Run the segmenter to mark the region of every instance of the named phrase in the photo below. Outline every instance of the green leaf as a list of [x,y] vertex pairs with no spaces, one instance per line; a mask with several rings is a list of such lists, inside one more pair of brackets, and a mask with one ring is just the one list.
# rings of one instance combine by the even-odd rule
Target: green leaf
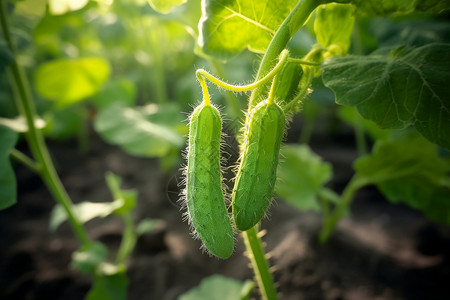
[[391,130],[386,129],[382,129],[376,124],[372,121],[365,119],[358,113],[354,107],[346,106],[339,106],[338,115],[340,119],[349,124],[355,127],[358,126],[362,126],[367,133],[371,136],[373,140],[384,139],[388,139]]
[[351,0],[352,4],[356,6],[356,10],[358,14],[368,16],[384,16],[392,14],[408,14],[416,11],[420,12],[439,13],[450,8],[450,4],[448,0],[420,0],[416,1],[406,0],[389,0],[385,1],[373,0]]
[[147,1],[153,9],[161,13],[165,14],[169,13],[172,9],[183,4],[187,2],[187,0],[147,0]]
[[10,152],[14,147],[17,141],[18,137],[17,133],[4,126],[0,125],[0,192],[0,210],[5,209],[13,205],[17,202],[17,185],[15,175],[9,159]]
[[95,275],[94,280],[93,287],[89,291],[86,296],[85,300],[127,300],[127,294],[128,280],[126,276],[125,268],[116,268],[112,265],[111,271],[106,272],[99,272]]
[[89,1],[90,0],[49,0],[49,11],[54,15],[60,15],[83,8]]
[[385,50],[366,56],[337,57],[326,60],[322,67],[324,84],[333,90],[338,104],[356,107],[361,115],[365,118],[375,122],[383,128],[394,129],[404,128],[411,125],[432,142],[437,143],[446,149],[450,149],[450,95],[450,90],[447,86],[450,75],[450,44],[430,44],[425,46],[413,49],[401,48],[392,51],[390,55],[382,54]]
[[357,175],[376,185],[389,201],[396,203],[401,202],[421,211],[431,219],[446,224],[450,224],[450,161],[439,156],[436,146],[430,143],[417,133],[410,132],[403,136],[394,136],[388,140],[377,141],[371,154],[359,158],[354,165]]
[[130,80],[123,78],[120,79],[112,80],[105,83],[97,94],[92,97],[92,100],[97,108],[100,110],[112,105],[121,104],[124,106],[134,106],[135,102],[136,94],[136,88],[134,84]]
[[159,220],[151,219],[147,218],[140,221],[136,227],[136,235],[139,236],[151,232],[157,227],[160,222]]
[[45,136],[53,139],[62,140],[72,137],[80,131],[87,116],[87,111],[80,107],[75,107],[71,107],[62,109],[53,109],[46,112],[44,116],[45,121],[46,125],[45,124],[44,132]]
[[278,196],[300,210],[311,210],[320,211],[321,207],[318,200],[318,196],[322,189],[324,184],[330,180],[332,176],[332,165],[323,161],[319,156],[312,152],[308,146],[304,145],[287,145],[282,148],[281,153],[282,158],[277,171],[277,181],[275,191]]
[[223,60],[229,59],[236,55],[246,48],[254,52],[263,53],[266,49],[276,31],[286,17],[293,8],[297,2],[296,0],[285,0],[287,1],[275,0],[249,1],[239,0],[232,1],[227,0],[206,0],[202,3],[203,7],[203,15],[200,21],[200,30],[199,43],[204,53]]
[[247,282],[242,282],[229,278],[219,275],[213,275],[202,280],[199,286],[196,287],[185,293],[178,298],[178,300],[242,300],[249,299],[249,295],[254,285],[250,280],[245,281]]
[[42,96],[51,100],[58,101],[58,105],[65,106],[70,105],[85,99],[97,93],[101,86],[109,78],[109,67],[107,62],[101,58],[79,58],[77,59],[58,59],[42,64],[35,72],[34,80],[37,90]]
[[[23,133],[28,131],[28,126],[24,117],[23,116],[19,116],[13,119],[0,117],[0,125],[7,127],[12,130],[21,133]],[[42,119],[38,117],[37,116],[34,120],[34,124],[37,129],[41,129],[47,126],[46,122]]]
[[89,244],[76,251],[72,255],[72,261],[71,265],[82,273],[87,274],[91,272],[96,268],[103,262],[104,262],[107,257],[108,252],[106,246],[99,242],[96,242]]
[[347,4],[342,4],[330,3],[332,4],[322,5],[317,8],[316,17],[314,24],[314,29],[318,42],[324,47],[329,49],[332,53],[332,55],[338,55],[342,56],[346,54],[350,45],[350,37],[352,33],[354,20],[353,11],[354,10],[352,6]]
[[110,172],[108,172],[105,177],[106,177],[106,181],[109,188],[114,198],[114,202],[118,202],[123,205],[117,207],[114,211],[116,214],[121,215],[128,212],[132,211],[136,207],[137,199],[137,190],[124,190],[120,188],[121,182],[121,178],[117,176]]
[[97,132],[108,142],[119,146],[128,153],[136,156],[159,157],[165,156],[173,149],[181,149],[185,144],[184,132],[187,128],[182,122],[182,115],[177,106],[152,105],[135,108],[127,108],[119,106],[112,106],[100,111],[95,120],[94,125]]
[[7,67],[13,62],[14,58],[5,40],[1,38],[0,39],[0,74],[4,72],[6,67]]
[[[117,201],[109,202],[81,202],[73,205],[73,211],[78,217],[81,222],[85,223],[93,219],[98,217],[103,218],[109,216],[124,205],[124,199],[118,199]],[[58,204],[53,208],[50,217],[49,228],[53,231],[57,229],[60,225],[68,219],[67,213],[62,205]]]

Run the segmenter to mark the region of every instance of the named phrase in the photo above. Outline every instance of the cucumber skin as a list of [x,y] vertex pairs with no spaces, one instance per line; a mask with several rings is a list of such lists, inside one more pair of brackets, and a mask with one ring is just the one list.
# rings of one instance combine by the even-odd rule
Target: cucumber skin
[[251,111],[244,135],[244,141],[241,152],[241,162],[238,169],[235,183],[232,195],[232,211],[235,226],[240,230],[244,231],[253,227],[265,216],[266,212],[272,201],[272,196],[276,180],[276,174],[279,158],[279,154],[284,132],[286,119],[283,110],[275,103],[270,103],[264,101],[260,103]]
[[224,201],[224,197],[222,189],[222,177],[220,163],[220,150],[222,123],[220,113],[214,106],[202,104],[195,109],[192,114],[190,120],[188,158],[188,164],[186,170],[186,195],[187,207],[190,223],[194,229],[196,234],[201,240],[205,248],[212,254],[223,259],[228,258],[233,253],[234,247],[234,242],[233,231],[230,218]]

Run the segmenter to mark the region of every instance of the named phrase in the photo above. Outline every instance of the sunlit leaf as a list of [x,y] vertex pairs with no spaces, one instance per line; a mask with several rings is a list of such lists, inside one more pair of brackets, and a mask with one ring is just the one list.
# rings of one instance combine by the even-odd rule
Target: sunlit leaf
[[167,155],[173,149],[181,149],[185,144],[185,135],[179,132],[180,126],[184,126],[180,119],[181,115],[180,111],[172,110],[171,106],[163,106],[151,105],[145,107],[129,108],[118,106],[112,106],[100,111],[95,120],[94,126],[97,132],[107,141],[113,144],[119,145],[123,150],[133,155],[139,156],[160,157]]
[[332,176],[332,168],[330,164],[322,160],[319,156],[312,152],[308,146],[302,145],[285,145],[280,152],[282,158],[277,171],[277,181],[275,191],[278,196],[295,207],[301,210],[312,210],[319,211],[321,207],[318,200],[318,196],[322,189],[324,184],[330,180]]
[[354,165],[357,175],[363,177],[378,187],[388,200],[394,203],[404,203],[423,212],[427,216],[434,221],[450,224],[450,161],[439,156],[436,146],[430,143],[417,133],[412,132],[404,136],[394,136],[389,140],[383,140],[377,141],[371,154],[359,158]]
[[419,48],[400,48],[387,54],[383,51],[367,56],[360,56],[338,57],[326,60],[322,68],[324,84],[334,91],[337,103],[356,107],[361,115],[365,118],[374,121],[383,128],[403,128],[412,125],[429,140],[440,145],[450,150],[450,90],[447,86],[450,75],[450,44],[430,44]]
[[95,242],[90,244],[83,246],[72,254],[72,261],[71,265],[82,273],[87,274],[91,272],[103,262],[107,257],[108,252],[106,246],[99,242]]
[[251,1],[237,0],[233,1],[225,0],[204,0],[203,15],[199,25],[200,29],[199,43],[205,53],[224,60],[231,58],[246,48],[257,53],[263,53],[266,49],[277,29],[298,1],[294,0],[278,1],[273,0]]
[[84,7],[89,1],[90,0],[48,0],[49,7],[49,11],[54,15],[61,15],[66,13],[72,11],[78,10]]
[[187,0],[147,0],[151,7],[155,10],[161,13],[165,14],[169,13],[172,9],[187,2]]
[[102,84],[108,79],[110,70],[108,64],[104,59],[98,58],[79,58],[77,59],[58,59],[43,64],[36,70],[34,78],[37,91],[44,97],[58,102],[62,106],[66,106],[77,102],[83,100],[97,92]]
[[15,176],[14,171],[11,165],[10,160],[10,152],[14,147],[17,141],[18,135],[17,133],[4,126],[0,125],[0,192],[0,210],[5,209],[16,203],[17,199],[17,185]]
[[252,289],[254,284],[249,280],[245,282],[241,282],[236,280],[219,275],[214,275],[203,279],[200,285],[181,295],[177,300],[244,300],[249,299],[249,295]]
[[333,3],[319,6],[316,11],[316,18],[314,24],[314,30],[318,41],[323,47],[328,48],[335,55],[345,55],[347,52],[350,45],[350,37],[352,33],[354,20],[353,11],[354,10],[352,6],[347,4],[342,4]]
[[[18,116],[18,117],[14,119],[4,118],[0,117],[0,125],[2,125],[8,127],[8,128],[17,132],[23,133],[28,131],[28,126],[24,117],[20,116]],[[34,122],[35,128],[40,129],[44,128],[46,126],[46,122],[42,119],[38,117],[37,116],[34,120]]]

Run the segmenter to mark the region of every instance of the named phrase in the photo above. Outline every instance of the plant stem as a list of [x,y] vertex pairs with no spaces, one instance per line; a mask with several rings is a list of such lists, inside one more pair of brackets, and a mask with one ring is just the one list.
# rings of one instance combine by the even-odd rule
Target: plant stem
[[74,213],[72,202],[60,180],[57,174],[40,130],[35,127],[34,120],[36,113],[28,82],[24,73],[16,61],[16,53],[6,18],[5,7],[6,1],[0,2],[0,21],[4,37],[13,55],[14,59],[10,67],[13,79],[13,88],[15,95],[16,104],[21,115],[24,116],[28,126],[28,130],[25,134],[27,141],[33,155],[40,167],[40,174],[45,183],[53,195],[56,201],[63,206],[68,216],[71,225],[80,242],[84,245],[91,242],[83,226]]
[[27,167],[31,170],[38,174],[40,174],[41,170],[41,166],[36,162],[32,159],[20,151],[16,149],[12,149],[10,153],[10,154],[13,158],[21,163]]
[[369,181],[363,178],[361,178],[355,175],[350,181],[347,185],[342,194],[339,203],[328,217],[324,219],[324,224],[320,233],[319,238],[319,243],[325,243],[333,231],[337,223],[342,216],[345,210],[351,203],[357,191],[364,186],[368,185]]
[[[262,59],[255,79],[258,80],[265,76],[272,68],[275,63],[277,58],[283,49],[285,49],[287,44],[291,38],[307,20],[317,6],[325,2],[321,0],[300,0],[293,9],[280,26],[271,41]],[[253,91],[250,97],[248,111],[250,112],[253,107],[259,102],[261,97],[266,90],[262,88]]]
[[276,300],[277,296],[272,276],[269,267],[268,263],[264,255],[264,252],[262,244],[257,234],[256,226],[246,231],[242,232],[242,235],[255,275],[263,300]]
[[134,248],[137,239],[136,234],[134,223],[131,213],[127,211],[122,217],[125,224],[125,228],[121,243],[117,254],[116,263],[119,264],[125,264],[131,252]]

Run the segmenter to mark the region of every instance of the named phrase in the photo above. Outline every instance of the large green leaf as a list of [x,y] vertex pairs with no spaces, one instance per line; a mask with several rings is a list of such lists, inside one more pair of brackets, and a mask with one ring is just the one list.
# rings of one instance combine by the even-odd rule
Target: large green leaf
[[415,11],[424,12],[437,13],[441,12],[450,8],[450,4],[449,0],[419,0],[415,1],[407,0],[386,0],[382,1],[376,0],[352,0],[351,2],[356,6],[358,14],[372,16],[396,14],[406,14],[411,13]]
[[450,44],[430,44],[425,46],[411,49],[405,48],[396,49],[389,54],[375,53],[369,56],[354,56],[333,58],[326,61],[322,68],[324,84],[333,90],[338,104],[356,107],[364,118],[374,121],[383,128],[403,128],[412,125],[429,140],[450,150],[450,90],[447,85],[450,78]]
[[371,154],[362,157],[356,161],[354,165],[357,175],[376,185],[389,201],[396,203],[401,202],[421,211],[431,219],[443,223],[450,224],[450,160],[439,156],[436,146],[430,143],[417,133],[411,132],[403,136],[395,136],[388,140],[377,141]]
[[108,79],[110,70],[107,62],[101,58],[80,58],[76,59],[58,59],[43,64],[36,70],[34,78],[37,91],[44,97],[58,102],[62,106],[66,106],[85,99],[95,94],[100,88],[103,83]]
[[11,149],[13,149],[17,141],[18,135],[17,133],[4,126],[0,125],[0,192],[0,210],[5,209],[16,203],[17,193],[17,186],[15,177],[14,172],[9,159]]
[[312,210],[319,211],[321,207],[318,200],[318,196],[322,189],[324,184],[332,178],[332,165],[323,161],[319,156],[312,152],[308,146],[304,145],[285,145],[281,151],[282,160],[277,171],[277,181],[275,189],[276,194],[284,200],[300,210]]
[[184,131],[186,127],[182,122],[182,115],[176,106],[158,106],[153,104],[145,107],[131,108],[119,106],[112,106],[100,111],[95,120],[94,126],[97,132],[107,141],[113,144],[118,145],[125,151],[135,156],[161,157],[165,156],[173,149],[181,149],[185,144]]
[[203,15],[200,21],[200,30],[199,43],[205,53],[224,60],[231,58],[246,48],[257,53],[263,53],[266,49],[277,29],[298,1],[294,0],[271,0],[251,1],[237,0],[233,1],[227,0],[204,0]]
[[180,296],[177,300],[244,300],[249,299],[249,295],[253,287],[253,283],[250,281],[242,282],[229,278],[219,275],[215,275],[208,277],[201,282],[200,285],[194,288]]
[[169,13],[172,9],[187,2],[187,0],[147,0],[147,1],[153,9],[161,13],[165,14]]

